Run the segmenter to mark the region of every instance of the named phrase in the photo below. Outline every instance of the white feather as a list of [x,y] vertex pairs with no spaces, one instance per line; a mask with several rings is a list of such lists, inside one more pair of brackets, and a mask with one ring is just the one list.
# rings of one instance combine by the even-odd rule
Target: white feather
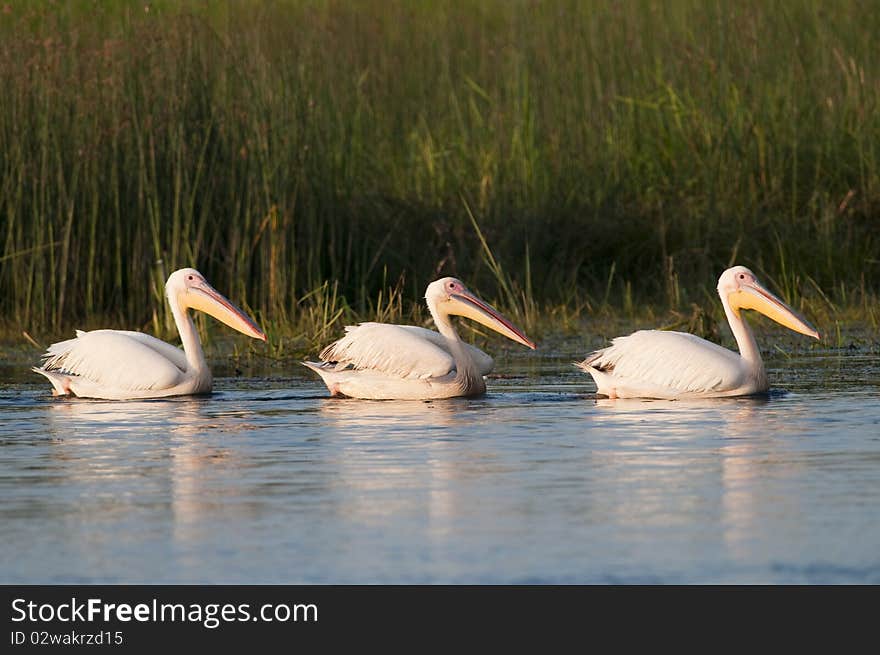
[[727,394],[737,390],[748,382],[748,372],[741,357],[736,353],[691,334],[667,331],[643,330],[630,335],[613,339],[611,346],[594,352],[577,366],[593,375],[601,394],[612,392],[619,397],[646,397],[671,398],[690,395]]
[[186,371],[188,366],[186,355],[182,349],[150,335],[141,332],[124,330],[117,330],[101,329],[87,332],[80,330],[76,330],[77,336],[92,335],[107,333],[121,334],[136,340],[156,351],[161,355],[172,362],[182,371]]
[[[415,326],[397,325],[370,322],[345,327],[346,335],[323,350],[320,354],[321,361],[336,363],[336,370],[342,370],[349,367],[359,370],[372,370],[403,379],[425,379],[443,377],[455,370],[455,363],[446,338],[434,331]],[[479,349],[468,344],[462,344],[476,365],[481,376],[490,373],[494,364],[491,357]]]
[[136,390],[163,389],[173,387],[182,381],[186,367],[186,356],[181,350],[143,333],[129,331],[98,330],[89,332],[77,331],[76,338],[52,344],[44,355],[42,369],[49,372],[58,372],[84,379],[97,385],[115,389]]

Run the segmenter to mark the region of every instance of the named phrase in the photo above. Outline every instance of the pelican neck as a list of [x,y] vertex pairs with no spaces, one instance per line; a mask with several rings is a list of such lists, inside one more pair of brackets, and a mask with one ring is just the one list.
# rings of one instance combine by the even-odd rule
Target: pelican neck
[[200,372],[207,370],[207,364],[193,319],[186,307],[181,307],[175,296],[168,294],[168,301],[180,336],[189,371]]
[[728,296],[719,291],[719,295],[730,327],[737,344],[740,355],[755,371],[759,371],[763,370],[763,364],[757,344],[753,334],[748,324],[744,319],[739,310],[734,310],[729,303]]

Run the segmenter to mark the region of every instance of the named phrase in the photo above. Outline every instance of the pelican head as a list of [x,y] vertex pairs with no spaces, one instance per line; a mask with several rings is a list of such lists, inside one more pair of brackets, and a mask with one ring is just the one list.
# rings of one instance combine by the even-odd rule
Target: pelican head
[[427,288],[425,297],[429,307],[442,316],[457,315],[469,318],[533,350],[536,348],[535,344],[520,330],[501,314],[470,291],[459,279],[447,277],[432,282]]
[[751,309],[756,310],[780,324],[796,332],[818,339],[820,335],[808,322],[797,314],[794,310],[764,287],[756,278],[753,272],[744,266],[735,266],[724,271],[719,279],[717,290],[720,296],[726,300],[731,309],[738,318],[742,309]]
[[166,293],[172,305],[176,304],[183,310],[190,308],[203,311],[232,328],[246,335],[264,341],[268,340],[265,333],[241,310],[211,286],[200,272],[192,268],[185,268],[176,271],[170,275],[166,283]]

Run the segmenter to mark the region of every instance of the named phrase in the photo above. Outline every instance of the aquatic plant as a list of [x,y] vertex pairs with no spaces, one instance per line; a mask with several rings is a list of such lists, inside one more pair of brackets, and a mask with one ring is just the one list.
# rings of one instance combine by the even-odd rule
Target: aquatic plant
[[795,1],[552,2],[484,0],[359,3],[295,0],[260,3],[92,2],[34,3],[17,0],[0,6],[0,313],[5,331],[38,336],[101,323],[170,330],[160,284],[174,268],[194,264],[280,336],[309,320],[308,340],[321,338],[355,316],[417,312],[426,282],[443,274],[459,275],[530,329],[539,316],[571,324],[585,311],[637,313],[649,305],[670,313],[715,312],[711,298],[718,273],[733,262],[750,266],[800,310],[857,311],[875,324],[880,260],[877,218],[880,205],[880,59],[875,54],[880,15],[869,3]]

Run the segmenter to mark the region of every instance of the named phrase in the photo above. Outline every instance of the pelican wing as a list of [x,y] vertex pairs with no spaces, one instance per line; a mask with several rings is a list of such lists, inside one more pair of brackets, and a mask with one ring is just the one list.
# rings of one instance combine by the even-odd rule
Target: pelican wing
[[187,370],[187,363],[186,356],[182,349],[150,335],[141,332],[122,330],[107,330],[101,329],[88,332],[77,330],[78,337],[88,334],[92,335],[106,333],[122,334],[138,341],[154,350],[173,363],[182,371]]
[[701,393],[738,387],[742,383],[743,371],[740,355],[691,334],[670,331],[642,330],[630,335],[613,339],[611,346],[591,353],[579,366],[585,370],[592,368],[610,375],[615,379],[635,382],[657,388],[672,390],[682,393]]
[[[414,326],[405,326],[370,322],[346,327],[346,335],[323,350],[319,355],[322,361],[335,363],[338,371],[349,367],[361,370],[371,370],[406,379],[424,379],[444,376],[455,370],[455,363],[445,338],[437,332]],[[477,348],[465,344],[466,350],[473,358],[482,374],[488,373],[492,366],[492,359]]]
[[52,344],[43,356],[42,369],[49,371],[56,371],[83,378],[101,386],[117,389],[132,390],[162,389],[171,387],[179,383],[186,367],[186,359],[182,351],[153,337],[137,332],[109,330],[97,330],[89,332],[77,331],[76,338]]
[[[475,363],[480,375],[488,375],[494,369],[494,361],[492,357],[480,349],[468,343],[462,342],[466,351]],[[416,326],[406,325],[396,326],[402,328],[430,341],[451,355],[448,340],[436,331]]]

